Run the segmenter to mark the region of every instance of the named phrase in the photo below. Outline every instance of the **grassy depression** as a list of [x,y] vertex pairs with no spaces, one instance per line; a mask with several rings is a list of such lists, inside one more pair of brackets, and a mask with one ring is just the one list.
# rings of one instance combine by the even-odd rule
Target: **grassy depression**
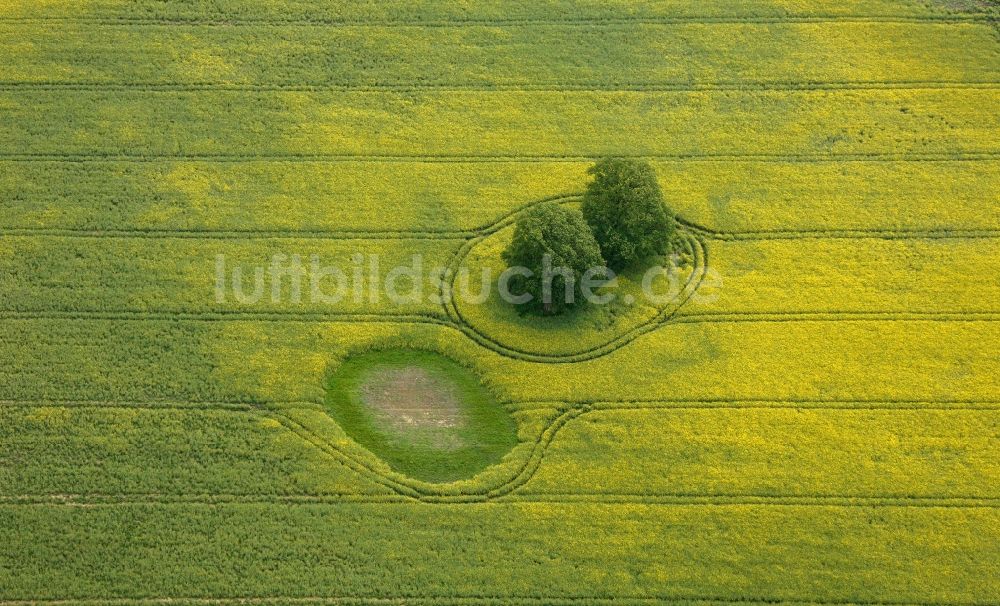
[[348,358],[329,379],[326,400],[332,416],[352,438],[381,458],[394,469],[409,476],[427,481],[444,482],[469,477],[500,460],[517,443],[516,424],[501,405],[469,370],[450,359],[432,352],[397,349],[365,353]]
[[[454,305],[452,312],[454,319],[468,325],[485,347],[516,357],[528,356],[536,361],[553,361],[605,351],[630,340],[639,331],[667,318],[680,308],[698,286],[704,273],[704,250],[691,234],[680,234],[683,241],[674,264],[669,257],[657,257],[644,260],[618,274],[616,280],[595,290],[594,294],[606,298],[603,303],[577,305],[559,316],[543,317],[524,312],[520,307],[503,300],[497,287],[499,277],[507,268],[500,255],[511,241],[513,225],[482,238],[462,260],[460,268],[469,271],[456,277],[452,284]],[[647,291],[643,288],[644,277],[651,270]]]

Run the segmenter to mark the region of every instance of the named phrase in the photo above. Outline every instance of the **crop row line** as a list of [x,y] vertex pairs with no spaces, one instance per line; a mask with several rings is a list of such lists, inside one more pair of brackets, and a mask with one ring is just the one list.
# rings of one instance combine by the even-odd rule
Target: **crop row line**
[[[658,397],[615,400],[587,399],[570,400],[534,399],[505,400],[501,403],[511,412],[550,411],[587,407],[595,411],[634,411],[682,409],[733,410],[781,409],[896,411],[929,410],[938,411],[967,411],[1000,410],[1000,399],[873,398],[829,398],[691,397]],[[275,410],[298,409],[317,410],[326,405],[319,401],[305,401],[233,400],[227,401],[199,400],[123,400],[38,397],[24,398],[2,397],[0,406],[33,408],[45,407],[116,408],[180,410],[226,410],[246,412],[264,409]]]
[[[340,240],[426,240],[457,241],[475,239],[486,227],[481,226],[463,230],[411,230],[332,229],[328,231],[312,229],[302,230],[291,229],[283,230],[160,228],[82,228],[6,227],[0,226],[0,236],[93,239],[189,239],[222,240],[311,239]],[[710,239],[728,241],[760,241],[810,239],[1000,239],[1000,229],[978,228],[872,228],[785,229],[742,231],[719,230],[700,226],[693,226],[685,222],[685,226],[697,234]]]
[[[287,162],[328,163],[332,162],[387,163],[512,163],[567,162],[580,163],[596,161],[609,154],[574,155],[476,154],[420,154],[338,153],[268,153],[246,154],[202,153],[122,153],[110,152],[52,153],[32,153],[2,152],[0,161],[17,162],[147,162],[182,161],[232,163],[257,162]],[[609,153],[617,157],[653,161],[704,162],[814,163],[861,162],[979,162],[1000,160],[1000,151],[992,150],[946,152],[856,152],[834,153],[754,153],[704,152],[645,154],[629,154]]]
[[[0,226],[0,236],[87,238],[184,239],[217,239],[222,240],[261,239],[391,240],[468,240],[480,235],[491,226],[487,225],[461,230],[405,230],[335,229],[327,230],[307,229],[303,230],[289,229],[282,230],[163,228],[88,228],[9,227]],[[1000,229],[980,228],[861,228],[787,229],[740,231],[719,230],[684,221],[680,223],[696,234],[712,239],[731,241],[746,241],[812,239],[983,239],[1000,238]]]
[[575,503],[682,506],[698,505],[713,506],[745,506],[749,505],[841,507],[897,507],[950,508],[1000,508],[1000,497],[961,496],[955,497],[939,496],[891,495],[840,495],[824,494],[808,495],[734,494],[705,494],[687,493],[665,494],[649,493],[555,493],[518,493],[505,500],[512,502],[569,504]]
[[677,219],[681,225],[696,234],[711,239],[729,241],[752,241],[775,240],[809,239],[988,239],[1000,237],[1000,229],[938,228],[837,228],[785,229],[738,231],[730,231],[711,228],[683,219]]
[[[644,335],[676,320],[681,309],[699,287],[705,275],[705,269],[708,265],[708,248],[699,236],[723,239],[734,235],[716,231],[681,221],[691,237],[685,239],[685,244],[694,261],[694,269],[679,296],[655,315],[626,332],[604,343],[578,351],[559,354],[530,351],[505,344],[479,330],[464,317],[459,306],[443,288],[441,298],[444,312],[450,317],[456,327],[480,345],[501,355],[529,362],[556,363],[572,363],[598,358],[618,350]],[[734,314],[715,317],[689,318],[685,322],[731,321],[734,317],[748,323],[755,317],[759,322],[836,320],[851,321],[869,321],[877,318],[871,315],[863,316],[847,312],[842,316],[835,312],[828,312],[824,315],[805,315],[792,313],[776,318],[764,315],[738,317]],[[498,219],[492,226],[482,230],[476,238],[468,241],[456,252],[450,267],[453,275],[477,243],[512,223],[525,207]],[[886,314],[880,316],[886,321],[908,321],[925,320],[946,321],[950,318],[968,322],[973,320],[961,314],[944,315],[937,311],[937,315],[925,314],[910,317]],[[913,237],[918,234],[899,232],[857,230],[857,232],[840,232],[838,236],[894,238]],[[941,230],[919,235],[937,238],[969,235]],[[580,194],[567,194],[561,197],[552,199],[561,203],[576,202]],[[993,322],[1000,314],[985,312],[977,318]],[[799,237],[815,237],[815,232],[801,232]],[[990,232],[981,236],[996,237],[1000,232]],[[782,237],[793,237],[787,234]]]
[[689,314],[685,315],[677,313],[679,306],[663,315],[656,316],[608,342],[581,351],[562,354],[534,352],[505,345],[473,328],[462,320],[448,319],[432,314],[364,314],[329,312],[261,312],[239,311],[181,312],[145,311],[34,311],[0,310],[0,320],[132,321],[137,322],[159,321],[218,322],[260,321],[265,322],[380,323],[436,325],[457,330],[482,346],[500,355],[528,362],[553,363],[570,363],[589,360],[609,354],[627,345],[639,337],[666,326],[689,323],[699,323],[856,322],[941,322],[966,323],[995,322],[1000,320],[1000,312],[988,311],[964,312],[914,312],[903,315],[897,312],[802,312]]
[[[62,312],[64,318],[93,318],[115,320],[148,320],[153,319],[219,321],[235,318],[277,321],[292,319],[300,321],[388,321],[437,324],[458,330],[484,347],[505,356],[532,362],[567,363],[588,360],[611,353],[643,335],[671,322],[726,322],[857,321],[995,321],[997,316],[992,312],[933,312],[902,314],[895,312],[794,312],[767,314],[740,312],[678,316],[678,311],[697,288],[705,273],[698,270],[707,266],[708,250],[697,236],[722,239],[736,239],[736,234],[716,231],[691,223],[681,221],[689,234],[697,234],[686,242],[696,266],[683,293],[671,307],[606,343],[583,351],[560,354],[533,352],[512,348],[483,333],[466,321],[450,295],[451,289],[442,285],[442,315],[426,314],[397,314],[390,316],[375,314],[337,314],[310,312],[254,312],[240,311],[196,313],[190,312],[176,312],[168,313],[143,310],[132,315],[128,312]],[[506,213],[491,224],[483,227],[456,252],[450,265],[453,273],[476,244],[484,238],[511,224],[517,216],[541,201],[535,201]],[[860,230],[837,233],[841,237],[918,237],[995,236],[997,232],[957,233],[953,230],[935,230],[921,234],[912,232]],[[19,319],[57,315],[61,312],[8,312],[0,312],[0,317]],[[545,200],[566,203],[576,202],[580,195],[573,193],[550,197]],[[782,232],[781,237],[817,237],[820,231]],[[768,237],[777,237],[778,232],[772,232]]]
[[257,410],[261,404],[249,401],[128,401],[66,398],[47,399],[43,398],[18,399],[8,398],[0,398],[0,408],[6,407],[17,408],[72,408],[170,410],[202,410],[248,412]]
[[931,399],[925,398],[911,399],[889,398],[873,399],[867,398],[786,398],[732,397],[725,398],[713,397],[694,397],[680,398],[660,397],[617,400],[583,399],[573,400],[523,399],[506,403],[506,407],[513,412],[525,412],[563,409],[567,407],[587,407],[594,412],[605,411],[695,410],[781,410],[860,411],[890,412],[903,411],[1000,411],[1000,399]]
[[137,92],[304,92],[411,92],[430,91],[453,92],[654,92],[771,91],[775,92],[858,90],[990,90],[1000,88],[1000,81],[965,82],[961,81],[869,81],[737,82],[621,83],[444,83],[380,83],[358,84],[316,83],[263,84],[214,82],[192,83],[164,82],[55,82],[9,81],[0,83],[0,91],[11,92],[30,91]]
[[[795,494],[784,495],[766,494],[681,493],[559,493],[551,492],[529,493],[519,492],[490,500],[471,500],[452,503],[461,505],[523,503],[691,506],[784,506],[851,507],[1000,508],[1000,497],[960,496]],[[185,494],[143,493],[110,493],[53,494],[36,493],[13,495],[0,495],[0,506],[64,506],[201,505],[279,505],[428,504],[401,495],[349,493],[309,494],[265,494],[207,493]]]
[[885,240],[914,239],[936,240],[941,239],[991,239],[1000,238],[1000,229],[848,229],[747,231],[743,232],[729,231],[717,231],[704,234],[708,238],[727,241],[765,241],[819,239],[881,239]]
[[589,407],[567,409],[549,423],[535,441],[529,454],[521,467],[512,477],[489,490],[485,492],[484,496],[488,501],[507,496],[527,484],[539,469],[543,461],[545,454],[558,433],[571,421],[590,412]]
[[235,412],[258,412],[263,409],[268,410],[326,410],[326,404],[318,400],[300,400],[272,401],[253,399],[213,400],[120,400],[87,398],[37,397],[28,398],[0,397],[0,407],[25,408],[42,408],[59,407],[72,408],[158,410],[230,411]]
[[93,311],[62,310],[0,310],[0,319],[9,320],[51,320],[116,321],[186,321],[209,322],[236,321],[365,323],[431,324],[453,326],[451,321],[438,315],[430,313],[358,313],[329,311],[319,312],[297,311],[248,311],[240,310],[193,312],[189,311],[143,310]]
[[291,18],[244,18],[227,15],[199,17],[61,16],[14,16],[0,17],[0,23],[22,23],[123,26],[188,26],[233,27],[261,26],[278,27],[411,28],[505,27],[557,26],[576,27],[610,27],[644,25],[781,24],[785,23],[796,24],[970,24],[990,22],[991,14],[987,12],[971,12],[963,14],[920,14],[909,15],[887,14],[850,15],[836,14],[788,15],[753,15],[735,16],[713,15],[640,16],[621,18],[613,17],[523,18],[460,18],[431,20],[381,19]]
[[[452,490],[405,477],[375,465],[363,457],[348,451],[302,424],[277,408],[249,412],[278,421],[283,427],[337,462],[366,479],[393,491],[393,500],[401,500],[446,504],[490,502],[510,496],[530,481],[542,464],[545,454],[559,432],[572,420],[605,408],[584,403],[556,409],[557,415],[541,430],[523,461],[512,474],[505,479],[493,485]],[[247,407],[240,411],[250,411]],[[639,409],[638,405],[630,409]]]
[[532,444],[522,463],[507,478],[493,484],[453,490],[376,468],[367,461],[350,453],[282,413],[269,415],[297,435],[361,475],[391,489],[396,493],[394,501],[400,501],[439,504],[462,504],[491,502],[508,495],[528,482],[540,467],[544,454],[557,434],[569,421],[586,413],[586,408],[572,408],[562,412],[543,428]]
[[183,229],[148,229],[144,228],[122,229],[91,229],[23,227],[0,228],[0,235],[33,236],[112,238],[169,238],[252,239],[258,234],[265,238],[305,238],[362,240],[367,239],[429,239],[452,240],[470,239],[495,229],[498,224],[508,225],[520,213],[538,204],[549,201],[565,201],[580,198],[582,194],[572,193],[551,196],[520,205],[503,213],[495,220],[467,230],[377,230],[365,229],[343,230],[262,230],[240,229],[221,230]]
[[[333,442],[317,434],[276,407],[265,410],[253,410],[251,405],[245,404],[228,406],[218,402],[208,404],[215,410],[224,409],[249,413],[274,420],[287,430],[335,461],[365,479],[389,489],[401,498],[420,498],[421,492],[398,480],[385,471],[377,468],[369,461],[349,453]],[[1,405],[12,400],[0,401]],[[152,405],[146,409],[156,409]],[[184,408],[176,405],[174,409]],[[103,401],[101,406],[108,406]]]
[[596,606],[650,606],[669,603],[674,604],[730,606],[938,606],[996,606],[988,602],[874,601],[855,600],[835,601],[765,597],[732,597],[688,595],[651,595],[635,596],[589,595],[552,596],[540,595],[522,595],[430,596],[418,594],[400,595],[350,596],[311,596],[167,597],[70,598],[36,599],[31,598],[0,600],[0,606],[171,606],[189,604],[193,606],[265,606],[269,605],[290,606],[398,606],[403,604],[421,606],[574,606],[580,604],[590,604]]
[[224,505],[283,504],[292,505],[383,504],[406,503],[414,504],[413,500],[399,495],[389,494],[342,493],[312,494],[194,493],[190,494],[142,493],[85,493],[75,494],[65,493],[53,494],[35,493],[37,494],[0,495],[0,505],[40,505],[92,506],[103,505],[125,506],[134,505]]
[[870,322],[993,322],[1000,321],[1000,311],[979,311],[957,312],[925,311],[808,311],[795,312],[791,311],[769,312],[735,311],[729,312],[679,313],[669,320],[670,324],[691,323],[738,323],[742,322],[765,323],[794,322]]
[[390,475],[386,470],[377,468],[369,461],[350,454],[333,442],[322,437],[283,412],[272,410],[265,415],[280,423],[283,427],[340,464],[362,477],[377,484],[389,489],[401,497],[419,498],[421,493],[404,482]]
[[[358,314],[298,311],[294,312],[229,311],[223,312],[159,312],[151,310],[106,312],[102,311],[0,311],[0,318],[19,319],[42,318],[128,320],[141,321],[168,320],[224,321],[233,319],[275,321],[311,321],[384,322],[436,324],[457,330],[484,347],[504,356],[530,362],[569,363],[593,359],[614,352],[645,334],[672,322],[779,321],[946,321],[995,321],[996,315],[991,312],[928,312],[903,316],[896,312],[840,312],[769,314],[752,314],[738,312],[696,315],[678,318],[678,312],[697,289],[703,279],[708,262],[708,250],[701,238],[734,238],[735,234],[715,231],[691,223],[681,222],[688,236],[684,241],[696,265],[683,291],[671,305],[665,307],[652,317],[607,342],[577,352],[561,353],[534,352],[511,347],[482,332],[465,319],[452,297],[453,287],[442,283],[440,314]],[[545,200],[571,204],[579,199],[579,194],[571,193],[532,202],[506,213],[492,223],[480,229],[457,250],[449,264],[453,275],[474,246],[487,237],[512,224],[521,213]],[[875,232],[862,230],[857,232],[840,232],[839,236],[868,237],[956,237],[955,231],[936,230],[922,234],[901,232]],[[815,237],[818,232],[797,232],[797,237]],[[996,231],[979,235],[996,235]]]
[[9,228],[0,227],[0,236],[58,237],[77,238],[196,239],[240,240],[247,239],[315,239],[340,240],[462,240],[475,236],[475,231],[449,230],[381,230],[284,230],[264,229],[260,230],[240,229],[217,230],[213,229],[150,229],[140,228],[128,229],[15,227]]
[[[442,490],[439,486],[413,480],[404,476],[396,478],[388,476],[381,470],[373,468],[359,458],[353,457],[314,432],[308,439],[323,450],[332,449],[379,477],[384,485],[388,486],[403,496],[408,496],[422,502],[448,504],[492,501],[510,494],[527,483],[534,475],[540,466],[545,453],[555,437],[568,422],[588,412],[587,407],[565,409],[545,426],[533,442],[525,459],[509,477],[495,484],[456,491]],[[298,424],[285,415],[274,414],[270,415],[284,424],[288,420],[293,424]],[[310,431],[299,424],[299,429]]]
[[913,239],[938,240],[957,239],[993,239],[1000,238],[1000,229],[963,229],[929,230],[920,229],[904,230],[876,230],[831,229],[824,231],[790,231],[776,230],[772,231],[718,232],[707,237],[718,240],[737,241],[766,241],[820,239],[873,239],[890,240]]
[[[526,485],[538,471],[549,448],[559,432],[572,421],[600,410],[598,406],[586,403],[571,406],[564,406],[556,410],[559,414],[547,423],[533,443],[529,452],[520,466],[511,476],[492,487],[465,489],[455,492],[450,492],[435,485],[418,482],[402,476],[395,478],[344,451],[285,415],[274,412],[268,414],[322,450],[340,459],[346,458],[373,475],[375,480],[391,488],[402,496],[413,497],[421,502],[436,503],[458,503],[489,502],[508,497],[517,499],[517,490]],[[831,499],[846,498],[839,495],[830,495],[828,500],[822,495],[800,495],[801,500],[791,504],[818,504],[822,499],[829,503]],[[764,499],[768,495],[715,495],[722,497],[731,497],[735,500],[742,498],[748,504],[754,500]],[[980,507],[1000,507],[1000,498],[989,497],[975,502]],[[1000,410],[1000,403],[979,404],[976,410]],[[842,500],[843,505],[870,503],[862,497],[849,497],[854,501]],[[940,496],[921,502],[931,506],[943,506]],[[670,498],[677,499],[685,495],[664,495],[663,504],[670,504]],[[965,507],[976,498],[962,497]],[[903,497],[897,497],[894,506],[901,506]],[[591,499],[601,499],[600,495],[587,495]],[[705,495],[688,495],[701,499]],[[622,499],[622,494],[612,498]],[[950,506],[961,506],[956,502]]]
[[509,494],[529,481],[539,467],[545,451],[559,431],[571,420],[587,412],[586,407],[569,409],[562,412],[543,428],[532,444],[528,453],[521,465],[507,478],[495,484],[468,489],[450,490],[437,485],[412,479],[376,466],[366,459],[349,452],[285,414],[274,410],[264,413],[306,441],[358,474],[391,490],[401,497],[407,497],[415,501],[430,503],[465,503],[490,501]]

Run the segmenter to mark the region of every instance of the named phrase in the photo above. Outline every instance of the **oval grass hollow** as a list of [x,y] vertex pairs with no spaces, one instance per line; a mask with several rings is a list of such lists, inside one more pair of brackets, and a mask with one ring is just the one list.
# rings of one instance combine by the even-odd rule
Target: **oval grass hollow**
[[[483,290],[480,284],[471,284],[456,277],[452,285],[454,320],[467,326],[492,350],[528,356],[533,361],[554,361],[580,356],[583,360],[591,353],[607,353],[644,329],[666,320],[680,308],[697,288],[706,270],[704,244],[693,234],[683,228],[680,232],[684,247],[681,252],[691,260],[679,268],[677,291],[666,301],[651,301],[646,297],[642,287],[643,275],[650,267],[667,264],[667,258],[648,259],[648,264],[618,272],[613,301],[603,305],[580,305],[560,315],[544,317],[522,312],[516,306],[502,300],[496,289],[489,289],[484,301],[472,302],[471,295]],[[510,242],[514,227],[509,225],[479,240],[463,257],[459,268],[467,271],[466,276],[490,276],[493,281],[507,268],[500,255]],[[662,299],[672,286],[664,276],[651,281],[650,293]]]
[[326,404],[331,415],[351,438],[380,458],[396,471],[417,479],[433,482],[446,482],[470,477],[502,459],[517,443],[517,426],[513,418],[483,384],[474,372],[446,356],[428,351],[409,349],[387,349],[350,356],[332,373],[327,382]]

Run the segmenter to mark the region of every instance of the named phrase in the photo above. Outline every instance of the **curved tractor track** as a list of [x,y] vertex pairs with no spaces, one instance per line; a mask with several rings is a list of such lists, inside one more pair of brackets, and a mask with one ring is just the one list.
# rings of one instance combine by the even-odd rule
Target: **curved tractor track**
[[[624,347],[640,337],[671,323],[731,321],[736,314],[686,315],[677,313],[690,299],[704,280],[709,254],[707,241],[739,241],[824,238],[867,239],[941,239],[1000,238],[1000,230],[936,229],[915,230],[851,229],[772,230],[768,231],[720,231],[678,218],[678,223],[695,268],[680,294],[653,317],[599,345],[566,354],[534,352],[508,346],[481,332],[463,317],[452,296],[457,271],[475,247],[492,235],[514,224],[520,215],[543,202],[574,203],[582,197],[582,193],[571,193],[536,200],[504,214],[492,223],[467,231],[446,233],[448,237],[463,241],[449,263],[450,277],[440,290],[442,314],[322,314],[263,312],[251,314],[246,312],[195,313],[134,311],[97,313],[0,310],[0,317],[16,319],[46,318],[75,319],[89,317],[117,320],[148,320],[150,316],[195,321],[219,321],[236,318],[249,318],[267,321],[383,321],[392,323],[433,324],[457,330],[484,348],[506,357],[536,363],[556,364],[580,362],[599,358]],[[511,495],[529,481],[541,465],[547,449],[561,429],[573,420],[595,409],[594,404],[577,402],[573,405],[564,404],[552,407],[553,412],[517,460],[506,462],[512,468],[504,477],[475,485],[435,484],[412,479],[379,465],[376,457],[346,448],[312,429],[282,410],[266,409],[262,412],[349,469],[389,489],[399,498],[431,503],[483,502]],[[1000,320],[1000,314],[993,312],[971,314],[975,321]],[[389,237],[442,237],[438,234],[393,232]],[[821,314],[823,319],[837,318],[849,319],[859,315],[832,311]],[[88,237],[134,237],[135,234],[101,233],[84,234]],[[174,233],[155,232],[144,237],[165,237]],[[332,237],[330,233],[315,233],[309,237]],[[943,315],[942,320],[955,321],[957,315]],[[337,235],[351,237],[365,236],[359,232]],[[205,234],[183,234],[184,237],[205,237]],[[228,234],[224,237],[245,237],[249,234]],[[879,315],[875,319],[901,319]],[[930,316],[921,315],[913,318],[925,320]]]
[[391,490],[398,495],[422,502],[435,503],[459,503],[482,502],[509,495],[528,482],[539,468],[546,451],[558,432],[572,420],[592,410],[591,406],[574,406],[557,410],[557,414],[543,426],[534,439],[524,459],[518,462],[512,472],[497,480],[476,486],[457,487],[452,483],[436,484],[413,479],[395,472],[386,472],[366,457],[348,451],[283,412],[271,410],[264,413],[287,429],[359,475]]
[[[599,345],[565,354],[535,352],[509,346],[479,330],[463,316],[453,296],[458,270],[473,250],[487,238],[514,224],[519,216],[533,207],[544,202],[571,203],[579,201],[583,194],[576,193],[550,197],[529,203],[502,216],[493,223],[471,231],[450,262],[448,280],[443,283],[439,294],[446,319],[437,320],[440,324],[456,329],[483,347],[503,356],[529,362],[553,364],[581,362],[602,357],[624,347],[640,337],[671,322],[716,321],[712,316],[693,316],[688,321],[678,314],[704,281],[708,265],[708,247],[705,240],[731,241],[748,240],[831,238],[862,239],[925,239],[998,238],[1000,234],[998,230],[841,230],[833,229],[730,232],[715,230],[678,218],[678,223],[685,237],[685,245],[694,262],[694,269],[678,296],[651,318]],[[595,409],[592,404],[556,409],[557,414],[540,429],[527,454],[505,479],[470,488],[419,482],[398,474],[388,475],[361,458],[336,447],[290,418],[279,418],[286,426],[327,451],[361,473],[390,488],[398,494],[425,502],[442,503],[481,502],[510,495],[526,484],[540,467],[547,449],[561,429],[571,421]]]
[[476,230],[476,235],[467,240],[455,254],[447,269],[449,279],[443,283],[439,294],[444,312],[454,327],[481,346],[503,356],[524,361],[542,363],[572,363],[592,360],[609,354],[627,345],[639,337],[654,330],[674,317],[682,306],[692,297],[705,278],[708,264],[708,250],[702,236],[679,221],[683,234],[686,251],[693,260],[694,269],[676,297],[661,308],[657,314],[628,330],[597,345],[562,354],[533,351],[508,345],[480,330],[463,315],[454,298],[455,284],[459,269],[472,251],[487,238],[514,224],[518,217],[533,207],[545,202],[572,203],[579,201],[583,194],[566,194],[535,201],[505,215],[492,224]]
[[[810,239],[881,239],[894,240],[917,239],[937,240],[950,239],[1000,239],[1000,229],[822,229],[730,231],[713,229],[678,217],[676,221],[684,237],[686,248],[694,262],[694,270],[679,294],[654,316],[623,333],[612,337],[598,345],[563,354],[534,351],[509,345],[481,331],[463,316],[453,297],[458,270],[475,247],[501,230],[514,224],[518,217],[533,207],[546,202],[570,203],[579,202],[583,193],[570,193],[545,198],[531,202],[503,215],[493,223],[471,230],[466,240],[452,258],[448,268],[448,279],[439,292],[445,319],[436,319],[437,323],[456,329],[481,346],[505,357],[529,362],[557,364],[588,361],[613,353],[644,335],[674,322],[711,322],[717,320],[711,315],[685,315],[680,313],[682,307],[688,302],[704,281],[709,262],[709,241],[744,241]],[[976,316],[982,319],[998,316],[991,312],[984,312]],[[839,312],[824,312],[823,317],[840,316]],[[849,320],[859,314],[845,313]],[[936,314],[945,317],[952,317],[947,314]]]

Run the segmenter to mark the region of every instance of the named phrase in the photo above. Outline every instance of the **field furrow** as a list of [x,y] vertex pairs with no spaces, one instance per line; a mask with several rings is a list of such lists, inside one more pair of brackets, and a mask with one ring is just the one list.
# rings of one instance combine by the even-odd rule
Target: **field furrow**
[[[137,90],[158,91],[232,89],[247,91],[332,89],[569,90],[629,90],[908,88],[999,86],[1000,80],[999,46],[988,23],[724,23],[556,25],[510,28],[487,25],[420,28],[361,26],[330,31],[277,26],[252,30],[197,26],[167,28],[152,26],[119,27],[88,24],[13,24],[0,22],[0,51],[10,58],[0,69],[0,90]],[[163,53],[180,39],[184,40],[184,52]]]
[[300,0],[282,0],[263,3],[244,0],[218,0],[208,5],[187,2],[165,3],[154,0],[138,0],[124,5],[117,0],[86,0],[75,2],[50,1],[41,6],[29,0],[10,0],[0,13],[6,19],[155,19],[180,21],[210,19],[226,23],[249,21],[298,20],[333,24],[378,21],[390,21],[408,24],[441,21],[569,20],[676,19],[830,18],[835,19],[868,18],[954,19],[984,14],[990,7],[972,2],[930,3],[914,0],[816,0],[806,3],[796,0],[709,0],[695,4],[681,0],[636,3],[624,0],[596,3],[581,3],[570,0],[547,0],[540,2],[520,0],[503,4],[482,0],[455,5],[442,4],[429,0],[411,2],[366,0],[349,4],[317,3]]
[[1000,469],[995,465],[1000,449],[1000,408],[967,410],[959,403],[933,410],[897,409],[891,404],[868,408],[817,409],[813,408],[743,408],[740,402],[726,408],[687,409],[679,402],[674,409],[667,403],[662,408],[611,410],[595,410],[571,422],[548,449],[538,473],[516,494],[675,495],[679,497],[709,495],[785,496],[836,495],[840,497],[907,498],[1000,498]]
[[908,154],[934,161],[952,157],[997,157],[996,132],[1000,126],[1000,117],[978,109],[1000,102],[1000,90],[894,91],[816,91],[656,93],[542,93],[423,92],[419,93],[169,92],[152,97],[139,93],[5,91],[0,96],[0,139],[10,160],[208,158],[222,160],[339,158],[512,159],[585,159],[608,154],[657,157],[768,158],[905,158]]
[[265,412],[245,405],[240,409],[213,409],[152,403],[140,408],[130,405],[96,405],[35,402],[31,407],[0,402],[2,437],[0,444],[0,460],[17,462],[0,468],[0,496],[43,494],[111,494],[210,495],[214,493],[260,496],[289,494],[312,495],[322,494],[391,495],[389,489],[370,483],[305,442]]
[[[150,505],[74,508],[48,505],[0,506],[0,523],[12,533],[0,548],[0,557],[15,575],[7,589],[12,599],[149,598],[187,595],[180,589],[196,570],[205,597],[260,596],[362,596],[374,598],[453,596],[531,596],[542,602],[578,596],[585,602],[593,598],[645,598],[656,601],[705,600],[913,603],[986,604],[997,593],[995,567],[999,511],[979,508],[841,508],[833,506],[690,506],[575,504],[478,505],[362,504],[229,505],[210,507],[200,504]],[[239,562],[241,574],[235,575],[226,567],[200,567],[198,561]],[[439,540],[442,530],[467,540],[453,543]],[[299,573],[304,565],[315,571],[305,583]],[[76,587],[72,594],[54,591],[53,587]],[[61,566],[49,569],[46,564],[57,559]],[[333,555],[351,553],[350,561]],[[126,522],[132,532],[119,532]],[[915,557],[899,558],[901,550]]]
[[816,319],[790,323],[754,322],[667,325],[593,361],[570,365],[522,362],[489,352],[451,327],[379,322],[267,321],[235,318],[200,322],[184,318],[122,321],[84,318],[76,319],[7,319],[0,327],[0,351],[20,361],[17,369],[0,368],[1,398],[58,398],[156,400],[322,401],[324,374],[352,349],[382,345],[436,347],[473,365],[506,401],[564,402],[647,399],[744,400],[763,399],[862,400],[876,399],[957,400],[996,397],[1000,369],[989,345],[1000,338],[1000,323],[979,321],[937,322],[915,319]]
[[[441,306],[430,298],[441,289],[431,276],[434,268],[445,268],[459,243],[435,240],[407,241],[405,248],[398,241],[370,240],[280,239],[267,241],[155,238],[66,238],[62,236],[0,236],[0,312],[92,312],[196,315],[202,313],[335,315],[339,314],[442,315]],[[407,274],[391,273],[400,267],[409,268]],[[387,279],[393,290],[386,290]]]
[[[421,238],[482,229],[516,208],[559,193],[583,191],[589,162],[370,162],[257,162],[226,163],[176,160],[160,162],[19,162],[0,159],[0,201],[9,212],[0,215],[4,233],[61,233],[94,237],[125,235],[157,237],[323,237],[412,235]],[[1000,229],[1000,164],[997,160],[917,162],[769,162],[737,160],[722,166],[716,161],[660,161],[654,163],[669,204],[685,219],[718,231],[874,229],[927,230]]]
[[819,238],[731,242],[713,241],[709,244],[711,268],[717,281],[701,290],[678,314],[678,320],[687,315],[724,314],[755,314],[809,312],[866,312],[905,316],[926,313],[962,314],[1000,311],[991,304],[1000,300],[1000,279],[995,270],[1000,264],[1000,250],[995,239],[925,239],[901,237],[897,239],[824,239],[820,234]]

